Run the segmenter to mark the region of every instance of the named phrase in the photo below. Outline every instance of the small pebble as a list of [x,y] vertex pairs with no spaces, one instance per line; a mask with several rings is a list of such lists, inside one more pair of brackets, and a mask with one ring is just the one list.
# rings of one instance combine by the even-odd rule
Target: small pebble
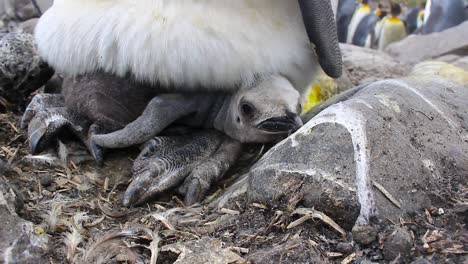
[[413,240],[410,232],[405,229],[400,227],[396,227],[394,231],[387,237],[384,243],[383,249],[383,253],[386,260],[390,262],[394,260],[399,257],[404,260],[408,260],[411,255],[411,251],[413,247]]
[[355,225],[352,230],[353,240],[354,238],[355,242],[361,245],[368,245],[376,241],[377,237],[377,230],[375,227],[368,225]]
[[56,184],[52,183],[54,184],[52,184],[48,187],[47,188],[48,191],[53,193],[57,191],[57,189],[58,189]]
[[340,252],[341,253],[349,254],[353,252],[354,251],[354,247],[353,247],[352,243],[342,242],[340,243],[338,243],[336,247],[336,251]]
[[439,208],[437,212],[439,216],[440,215],[443,215],[445,212],[443,208]]
[[52,184],[53,180],[53,177],[49,174],[45,175],[43,175],[40,179],[40,184],[44,187],[48,187]]

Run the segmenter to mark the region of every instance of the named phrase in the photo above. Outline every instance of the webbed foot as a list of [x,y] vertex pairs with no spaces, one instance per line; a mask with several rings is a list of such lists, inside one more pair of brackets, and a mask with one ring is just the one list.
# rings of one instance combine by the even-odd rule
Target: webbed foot
[[205,130],[186,135],[169,137],[156,137],[148,142],[134,164],[133,173],[134,178],[124,195],[123,202],[124,206],[132,206],[141,204],[153,197],[181,184],[179,189],[185,196],[185,205],[191,205],[200,201],[204,198],[212,183],[219,179],[234,163],[240,155],[242,146],[240,142],[234,140],[219,132],[212,130]]

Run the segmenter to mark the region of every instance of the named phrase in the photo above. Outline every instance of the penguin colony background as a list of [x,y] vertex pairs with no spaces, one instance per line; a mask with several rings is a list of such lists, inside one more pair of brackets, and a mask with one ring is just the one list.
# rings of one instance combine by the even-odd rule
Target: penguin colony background
[[340,42],[370,48],[381,50],[385,50],[387,46],[404,38],[410,34],[428,34],[442,31],[460,24],[468,18],[467,11],[467,1],[459,0],[398,1],[356,0],[339,0],[337,16],[338,32]]
[[[391,44],[399,41],[413,34],[430,34],[436,32],[440,32],[460,24],[464,21],[468,19],[468,1],[464,0],[402,0],[398,1],[382,0],[338,0],[336,19],[339,42],[384,51]],[[303,111],[306,112],[320,102],[330,98],[338,88],[336,82],[332,79],[323,74],[318,79],[308,90],[302,104],[304,108]]]

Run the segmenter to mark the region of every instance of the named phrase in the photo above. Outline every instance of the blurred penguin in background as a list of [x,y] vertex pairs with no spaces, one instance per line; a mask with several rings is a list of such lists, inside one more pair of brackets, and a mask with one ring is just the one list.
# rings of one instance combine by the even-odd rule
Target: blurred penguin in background
[[390,9],[391,17],[387,19],[383,22],[380,33],[378,44],[378,50],[383,50],[391,43],[399,41],[407,36],[406,27],[403,21],[398,18],[401,13],[401,6],[394,2],[390,2],[391,6],[391,11]]
[[458,25],[466,20],[465,13],[465,5],[463,0],[427,0],[426,7],[424,13],[424,24],[421,31],[421,34],[429,34],[435,32],[440,32],[444,30]]
[[378,3],[376,13],[378,17],[379,15],[379,19],[377,22],[375,26],[375,31],[374,29],[375,35],[375,39],[373,40],[372,47],[374,48],[378,48],[378,42],[380,38],[382,26],[386,21],[388,18],[388,12],[386,11],[384,11],[382,4]]
[[368,0],[360,0],[360,4],[359,6],[354,13],[348,28],[347,39],[346,43],[352,43],[353,38],[356,30],[358,26],[363,18],[371,13],[371,8],[369,5]]
[[468,2],[465,2],[465,20],[468,20]]
[[338,7],[337,15],[336,16],[338,35],[339,42],[344,43],[346,43],[347,40],[348,28],[356,8],[355,1],[353,0],[339,0]]
[[424,20],[424,16],[425,2],[419,5],[419,6],[412,9],[408,13],[406,17],[407,29],[408,34],[412,34],[414,32],[423,25]]
[[417,29],[419,29],[424,25],[425,9],[426,4],[425,2],[421,4],[420,7],[422,10],[419,12],[417,20]]
[[359,24],[354,34],[352,44],[363,47],[372,48],[374,47],[377,39],[380,32],[380,26],[381,20],[385,17],[387,13],[382,10],[382,5],[378,3],[376,11],[364,17]]

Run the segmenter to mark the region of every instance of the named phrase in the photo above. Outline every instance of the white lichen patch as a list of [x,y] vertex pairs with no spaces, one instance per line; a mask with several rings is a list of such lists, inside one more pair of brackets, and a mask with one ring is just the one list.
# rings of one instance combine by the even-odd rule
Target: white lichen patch
[[390,97],[386,95],[382,94],[375,95],[375,97],[377,97],[380,103],[387,107],[392,109],[394,112],[399,113],[401,112],[400,108],[397,102]]

